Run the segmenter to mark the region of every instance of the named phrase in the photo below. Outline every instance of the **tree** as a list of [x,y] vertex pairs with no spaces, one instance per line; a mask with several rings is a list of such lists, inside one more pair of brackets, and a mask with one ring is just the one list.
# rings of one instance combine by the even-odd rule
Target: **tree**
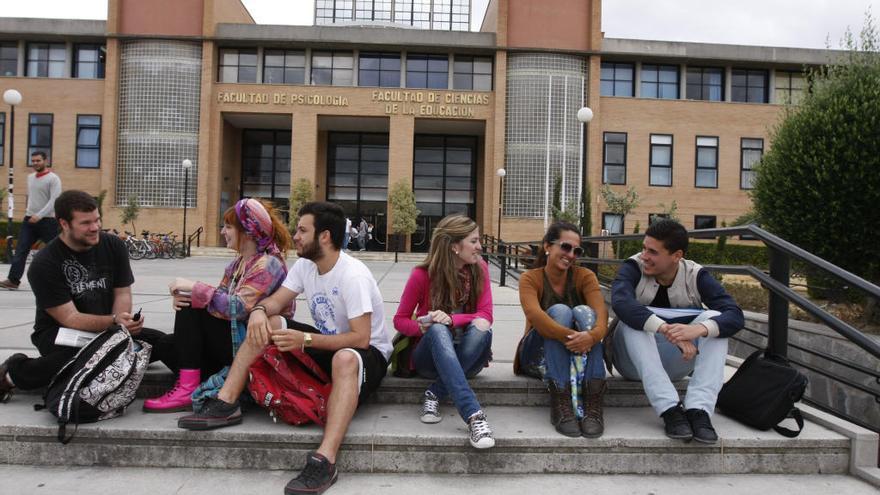
[[102,209],[104,201],[108,192],[106,189],[104,189],[100,191],[99,195],[95,197],[95,199],[98,205],[98,208],[99,216],[103,217],[103,211]]
[[578,208],[577,201],[573,200],[568,202],[563,210],[561,201],[562,181],[562,177],[558,174],[554,180],[551,208],[551,214],[554,221],[564,221],[575,225],[579,225],[580,219],[578,212]]
[[131,222],[133,235],[137,235],[137,230],[134,222],[139,216],[140,207],[136,193],[128,196],[126,205],[121,212],[120,220],[123,225]]
[[400,179],[392,185],[391,191],[389,195],[389,200],[391,208],[391,234],[408,235],[413,234],[417,228],[417,218],[421,212],[417,209],[415,197],[411,185],[404,179]]
[[[783,119],[773,130],[773,145],[758,164],[756,182],[752,194],[756,212],[766,229],[843,268],[871,281],[880,281],[880,260],[877,256],[876,227],[880,221],[880,124],[880,45],[870,12],[858,40],[849,31],[842,42],[848,50],[841,60],[808,73],[812,89],[805,94],[799,106],[787,106]],[[830,279],[814,275],[808,285],[815,287],[834,287]],[[830,295],[811,290],[811,295],[825,297]]]
[[621,193],[616,193],[607,185],[601,189],[600,193],[607,206],[608,212],[613,214],[620,215],[625,219],[625,216],[632,212],[638,205],[640,201],[638,194],[634,187],[630,187],[625,191]]
[[661,203],[658,205],[661,210],[663,215],[667,216],[663,217],[680,223],[680,219],[678,215],[678,208],[677,201],[674,199],[668,207],[665,203]]
[[302,178],[295,181],[289,200],[289,229],[293,234],[298,223],[299,217],[297,213],[303,205],[313,200],[313,187],[311,183],[308,179]]

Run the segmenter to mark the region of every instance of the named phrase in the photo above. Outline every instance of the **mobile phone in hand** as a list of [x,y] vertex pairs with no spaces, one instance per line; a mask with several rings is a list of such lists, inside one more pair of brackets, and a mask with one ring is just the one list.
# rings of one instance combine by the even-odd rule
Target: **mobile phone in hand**
[[429,315],[425,315],[420,317],[416,320],[421,324],[424,325],[427,325],[433,322],[433,318]]
[[142,308],[138,308],[140,309],[133,315],[132,320],[136,322],[140,320],[141,316]]

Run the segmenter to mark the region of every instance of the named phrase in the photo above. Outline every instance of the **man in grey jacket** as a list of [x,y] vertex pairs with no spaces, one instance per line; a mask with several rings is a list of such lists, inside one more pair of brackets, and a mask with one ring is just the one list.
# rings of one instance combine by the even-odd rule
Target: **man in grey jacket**
[[33,243],[41,239],[46,245],[58,235],[59,226],[54,214],[54,204],[62,189],[61,179],[50,170],[46,153],[42,151],[37,151],[31,154],[31,162],[34,172],[27,176],[28,192],[27,206],[15,252],[11,261],[11,266],[6,280],[0,281],[0,288],[11,290],[18,289],[24,271],[27,258]]

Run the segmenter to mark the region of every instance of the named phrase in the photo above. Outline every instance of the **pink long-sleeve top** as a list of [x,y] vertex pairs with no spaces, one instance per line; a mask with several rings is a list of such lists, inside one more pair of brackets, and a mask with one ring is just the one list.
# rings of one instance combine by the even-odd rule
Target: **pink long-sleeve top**
[[[417,318],[425,315],[432,309],[430,299],[430,279],[427,268],[415,267],[405,287],[396,313],[393,319],[394,328],[405,336],[417,336],[421,334],[418,322],[412,318],[414,311]],[[488,265],[480,259],[480,265],[483,272],[483,286],[476,304],[474,313],[457,313],[451,315],[454,327],[468,326],[475,318],[482,318],[493,323],[493,306]]]

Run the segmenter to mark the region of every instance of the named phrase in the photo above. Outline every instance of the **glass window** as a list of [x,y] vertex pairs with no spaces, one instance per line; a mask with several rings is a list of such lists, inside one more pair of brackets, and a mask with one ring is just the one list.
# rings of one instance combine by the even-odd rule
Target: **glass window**
[[0,165],[4,165],[5,153],[5,113],[0,113]]
[[686,93],[687,99],[697,100],[718,101],[724,101],[724,70],[721,68],[713,68],[687,67]]
[[806,81],[804,74],[798,71],[785,71],[781,70],[776,72],[775,79],[775,101],[782,104],[799,104],[803,97]]
[[718,137],[709,137],[697,136],[696,141],[696,169],[695,186],[701,188],[718,188]]
[[77,115],[76,157],[75,166],[79,168],[99,168],[100,162],[101,116],[97,115]]
[[741,138],[741,189],[752,189],[756,175],[754,168],[760,161],[763,155],[763,139],[757,138]]
[[768,103],[768,72],[764,70],[740,69],[733,69],[731,77],[731,101],[739,102],[762,103]]
[[14,42],[2,42],[0,45],[0,76],[16,76],[18,68],[18,45]]
[[649,184],[652,186],[672,186],[672,151],[673,139],[672,135],[658,135],[652,134],[650,137],[650,173]]
[[400,80],[401,58],[399,53],[377,53],[361,52],[359,56],[359,65],[358,86],[365,86],[390,87],[400,87]]
[[33,153],[37,151],[42,151],[46,153],[47,159],[51,160],[52,156],[53,114],[29,114],[28,147],[28,157]]
[[454,57],[453,70],[453,89],[460,90],[492,91],[492,57],[486,57],[455,55]]
[[601,67],[601,96],[621,96],[630,97],[634,96],[634,64],[630,63],[602,62]]
[[270,84],[304,84],[305,80],[305,52],[300,50],[270,50],[266,49],[264,53],[263,76],[263,83]]
[[383,214],[387,208],[388,159],[388,134],[331,132],[328,138],[327,200],[338,203],[353,218]]
[[407,54],[407,72],[406,87],[413,88],[448,89],[449,60],[448,55]]
[[643,64],[641,70],[641,80],[640,97],[646,98],[679,99],[679,67],[674,65],[665,65]]
[[57,78],[64,77],[66,62],[66,47],[64,43],[28,43],[27,48],[27,68],[26,73],[28,77],[46,77]]
[[351,86],[353,83],[353,56],[351,52],[312,51],[311,85],[320,85]]
[[702,215],[696,215],[694,218],[694,229],[712,229],[716,228],[716,216]]
[[247,197],[257,197],[267,199],[279,206],[287,205],[290,193],[291,130],[244,130],[242,136],[242,196]]
[[626,171],[627,133],[605,132],[603,138],[604,142],[603,151],[603,184],[626,184]]
[[104,45],[88,44],[75,45],[74,52],[74,60],[73,77],[77,78],[92,79],[103,79],[105,75],[106,48]]
[[224,48],[220,49],[219,82],[232,83],[257,83],[257,49],[246,49]]
[[602,229],[607,230],[608,234],[615,235],[623,234],[624,224],[624,219],[623,215],[603,212],[602,217]]

